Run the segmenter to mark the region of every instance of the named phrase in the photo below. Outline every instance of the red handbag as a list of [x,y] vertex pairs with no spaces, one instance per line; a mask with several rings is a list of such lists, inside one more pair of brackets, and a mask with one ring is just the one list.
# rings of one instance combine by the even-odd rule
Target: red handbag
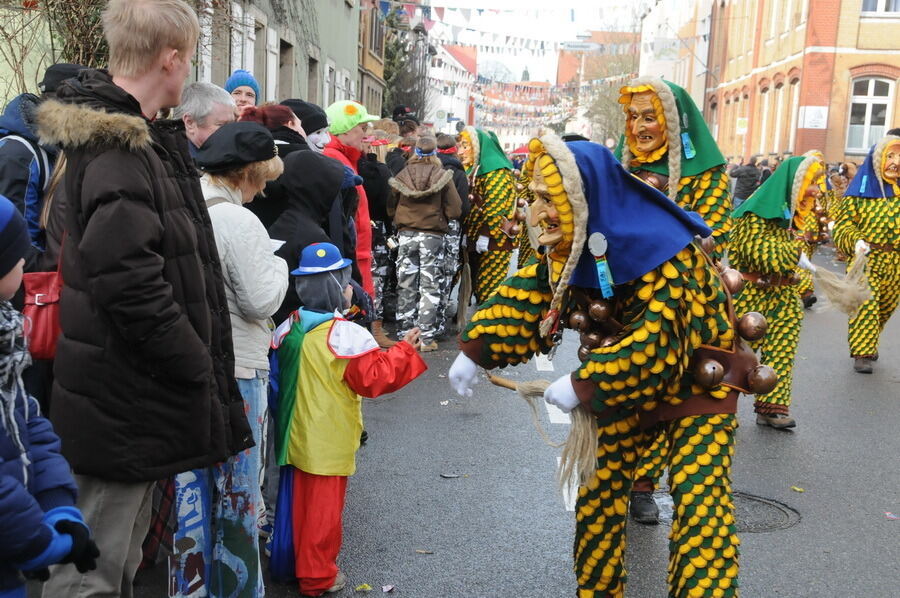
[[60,269],[62,252],[55,272],[30,272],[23,275],[24,292],[25,296],[23,313],[30,323],[26,325],[29,352],[34,359],[51,360],[55,357],[57,341],[61,331],[59,311],[59,304],[63,281]]

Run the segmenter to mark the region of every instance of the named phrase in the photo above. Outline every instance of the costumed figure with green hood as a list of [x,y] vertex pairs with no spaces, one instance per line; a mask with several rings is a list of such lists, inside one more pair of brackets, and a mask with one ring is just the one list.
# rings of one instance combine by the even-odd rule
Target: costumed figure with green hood
[[855,371],[862,373],[872,373],[873,362],[877,360],[880,336],[887,322],[896,309],[900,298],[900,186],[897,181],[900,170],[900,137],[887,136],[874,145],[849,185],[834,216],[835,222],[833,235],[836,247],[846,255],[852,256],[848,264],[848,271],[861,253],[867,254],[868,264],[866,270],[872,293],[871,299],[863,304],[858,313],[849,321],[849,345]]
[[[721,259],[726,249],[730,229],[732,201],[726,162],[693,100],[683,88],[659,77],[645,76],[636,78],[620,90],[619,101],[625,113],[625,130],[616,152],[625,168],[648,184],[667,194],[670,199],[686,210],[697,213],[713,232],[707,248],[714,259]],[[631,515],[638,523],[658,524],[659,510],[653,498],[653,492],[667,458],[668,448],[660,435],[639,466],[631,501]]]
[[712,237],[715,242],[713,257],[719,260],[725,252],[732,223],[731,218],[732,201],[725,160],[694,101],[686,91],[678,85],[654,76],[643,76],[634,79],[620,90],[619,102],[623,107],[626,117],[625,131],[616,150],[616,154],[628,170],[649,184],[667,194],[673,201],[686,210],[696,212],[713,231]]
[[711,231],[696,214],[681,209],[662,193],[630,175],[604,146],[585,141],[564,143],[554,134],[531,140],[525,170],[531,177],[530,225],[540,227],[541,258],[509,278],[478,309],[461,335],[461,350],[449,372],[450,384],[462,396],[471,396],[479,368],[493,369],[524,363],[537,354],[551,354],[566,327],[580,334],[579,368],[547,385],[542,398],[572,415],[571,432],[561,459],[560,482],[578,481],[574,565],[580,598],[623,597],[625,590],[625,531],[630,491],[638,461],[658,434],[664,433],[671,450],[669,482],[675,507],[670,546],[669,596],[737,596],[738,550],[730,481],[738,392],[762,391],[774,385],[774,371],[760,366],[738,336],[727,285],[741,282],[735,271],[720,272],[694,238],[710,236]]
[[816,270],[805,253],[807,246],[804,231],[805,224],[817,201],[821,196],[826,166],[817,152],[807,155],[788,158],[775,171],[734,213],[735,222],[729,247],[729,260],[732,267],[740,271],[746,285],[736,299],[737,312],[760,312],[768,323],[768,334],[752,346],[760,352],[761,362],[774,368],[780,379],[773,391],[757,398],[755,408],[758,424],[780,429],[796,427],[796,420],[788,414],[791,403],[792,372],[803,316],[803,310],[798,285],[797,269]]
[[465,128],[459,135],[459,153],[461,161],[469,176],[471,208],[464,225],[467,237],[467,258],[472,269],[473,288],[476,299],[479,303],[487,299],[508,275],[513,252],[518,245],[521,228],[517,221],[517,194],[512,164],[503,151],[495,134],[469,126]]
[[[802,230],[797,232],[804,242],[803,251],[808,258],[812,259],[819,247],[830,240],[830,228],[832,221],[828,215],[828,207],[833,197],[833,190],[826,175],[819,180],[821,193],[817,198],[811,210],[805,215]],[[804,308],[809,310],[817,301],[812,271],[798,267],[796,273],[799,279],[796,290],[800,296]],[[824,156],[819,150],[809,150],[803,157],[812,155],[817,157],[825,164]]]

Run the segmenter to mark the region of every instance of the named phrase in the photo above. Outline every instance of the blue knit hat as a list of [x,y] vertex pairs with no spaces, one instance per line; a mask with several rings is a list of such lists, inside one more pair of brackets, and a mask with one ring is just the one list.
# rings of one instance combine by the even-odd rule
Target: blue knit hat
[[19,260],[25,257],[30,247],[30,240],[26,224],[22,216],[14,204],[4,196],[0,195],[0,277],[4,276],[12,270]]
[[256,103],[258,104],[260,93],[259,85],[257,81],[249,71],[241,69],[236,69],[226,81],[224,88],[230,93],[240,86],[247,86],[253,89],[256,95]]

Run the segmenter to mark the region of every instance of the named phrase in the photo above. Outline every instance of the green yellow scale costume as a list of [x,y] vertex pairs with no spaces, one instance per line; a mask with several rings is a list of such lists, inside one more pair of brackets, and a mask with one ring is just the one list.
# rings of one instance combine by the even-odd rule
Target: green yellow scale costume
[[[851,357],[873,358],[877,356],[881,332],[900,302],[900,189],[897,184],[884,180],[884,156],[892,148],[900,152],[900,137],[886,137],[871,149],[866,160],[850,184],[834,216],[835,224],[833,234],[836,246],[846,255],[855,256],[857,240],[865,241],[871,248],[868,256],[867,273],[873,297],[864,303],[857,314],[849,323],[849,345]],[[856,258],[851,256],[848,269]]]
[[[621,89],[619,102],[628,116],[632,95],[642,93],[652,93],[651,100],[664,135],[663,145],[647,155],[639,150],[627,120],[616,154],[628,169],[649,184],[668,194],[671,199],[685,210],[697,213],[712,230],[714,245],[711,255],[716,261],[722,258],[727,248],[729,233],[732,227],[731,213],[732,201],[725,161],[692,98],[680,86],[657,77],[646,76],[635,79]],[[640,480],[635,490],[652,491],[662,474],[668,454],[665,436],[661,435],[652,444],[639,465],[635,479]],[[675,185],[670,176],[678,177]]]
[[798,230],[802,233],[815,198],[804,198],[805,191],[811,185],[819,183],[824,176],[824,166],[818,156],[798,156],[787,159],[735,212],[735,225],[731,235],[729,258],[731,266],[740,271],[747,282],[736,301],[736,313],[758,312],[764,315],[768,323],[768,332],[765,338],[750,345],[760,352],[760,362],[774,368],[778,375],[778,383],[772,392],[756,397],[755,412],[762,414],[788,414],[791,402],[792,372],[803,316],[803,311],[796,272],[800,254],[808,248]]
[[[486,300],[509,274],[511,254],[518,242],[518,235],[510,234],[510,227],[515,224],[516,190],[511,163],[503,152],[495,134],[466,126],[461,135],[472,150],[472,156],[470,164],[464,157],[464,164],[470,177],[470,187],[473,197],[473,204],[465,223],[469,256],[473,274],[473,289],[478,303]],[[489,241],[488,250],[479,254],[476,250],[479,237],[486,237]]]
[[[623,597],[626,578],[624,563],[626,520],[630,490],[640,458],[660,436],[671,449],[667,460],[675,512],[670,540],[669,583],[671,597],[737,596],[738,549],[730,484],[737,391],[722,379],[703,385],[694,368],[700,349],[733,353],[737,343],[726,290],[710,258],[691,240],[701,226],[680,210],[668,207],[665,197],[632,178],[620,175],[613,156],[599,145],[583,142],[565,144],[550,134],[530,143],[531,154],[525,169],[540,171],[547,185],[539,196],[550,198],[558,211],[564,239],[534,263],[501,284],[496,293],[482,304],[460,337],[463,353],[486,369],[524,363],[537,353],[547,353],[555,342],[541,327],[554,320],[565,326],[573,309],[584,309],[580,297],[599,297],[600,291],[589,283],[594,261],[580,262],[566,285],[586,239],[579,228],[602,230],[609,242],[609,260],[630,246],[636,255],[624,260],[657,260],[660,253],[648,258],[634,242],[639,230],[649,239],[664,228],[674,243],[686,243],[656,267],[632,271],[615,285],[613,320],[621,324],[619,331],[588,352],[570,379],[582,406],[595,414],[598,432],[595,473],[578,489],[574,563],[579,598]],[[582,177],[599,177],[599,182],[590,178],[591,198],[581,196]],[[628,269],[610,261],[614,278]],[[640,209],[643,221],[626,215]],[[629,198],[644,197],[639,208]],[[661,210],[669,215],[648,221]],[[602,213],[596,222],[590,212]]]

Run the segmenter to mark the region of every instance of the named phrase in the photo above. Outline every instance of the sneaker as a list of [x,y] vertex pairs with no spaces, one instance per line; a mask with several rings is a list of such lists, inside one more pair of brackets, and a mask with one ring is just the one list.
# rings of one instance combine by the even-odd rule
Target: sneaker
[[659,509],[653,497],[653,492],[640,491],[638,492],[631,492],[630,497],[630,505],[629,509],[632,519],[639,523],[647,525],[655,525],[659,523]]
[[366,430],[365,429],[361,432],[360,441],[360,446],[365,445],[369,438],[369,436]]
[[419,352],[430,352],[438,350],[439,347],[437,341],[432,341],[429,343],[423,344]]
[[329,589],[325,590],[325,594],[338,592],[346,586],[346,578],[342,572],[338,571],[337,575],[333,584]]
[[814,295],[809,295],[802,298],[803,305],[805,309],[810,309],[817,301],[817,297]]
[[767,414],[757,413],[756,422],[759,425],[765,425],[777,429],[782,429],[793,428],[797,425],[795,419],[786,414],[776,413]]
[[260,538],[266,539],[271,537],[274,528],[272,523],[265,519],[265,522],[258,525],[258,533]]
[[854,363],[854,370],[859,373],[871,374],[873,371],[873,360],[869,358],[863,357],[856,357]]

